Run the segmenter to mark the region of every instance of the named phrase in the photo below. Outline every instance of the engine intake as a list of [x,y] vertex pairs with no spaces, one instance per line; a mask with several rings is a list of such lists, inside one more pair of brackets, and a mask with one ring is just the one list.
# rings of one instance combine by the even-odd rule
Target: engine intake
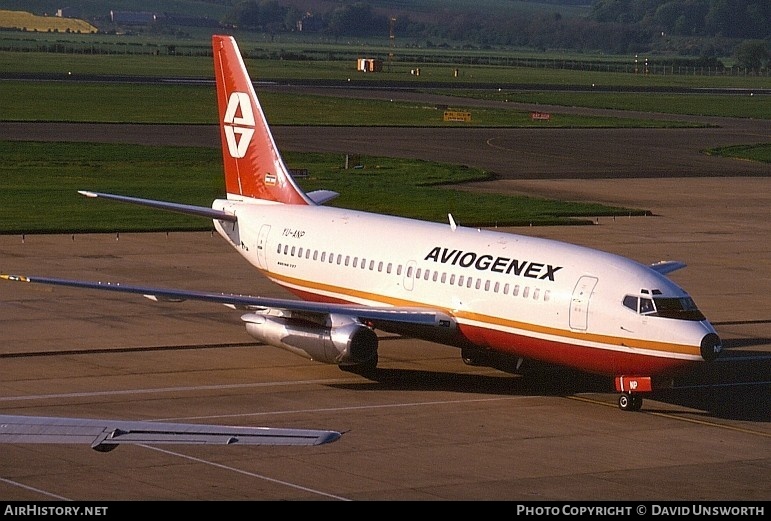
[[283,316],[275,316],[257,313],[248,313],[241,317],[246,324],[246,330],[254,338],[269,345],[282,348],[300,356],[323,363],[342,365],[365,365],[377,359],[378,337],[372,329],[348,317],[330,317],[330,325],[327,326]]

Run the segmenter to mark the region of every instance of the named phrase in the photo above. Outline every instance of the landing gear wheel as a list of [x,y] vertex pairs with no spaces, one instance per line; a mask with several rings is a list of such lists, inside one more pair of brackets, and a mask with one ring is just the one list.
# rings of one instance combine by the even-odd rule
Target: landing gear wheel
[[357,374],[366,378],[372,378],[376,375],[377,371],[378,356],[375,354],[374,358],[365,363],[352,365],[340,365],[339,368],[343,371]]
[[630,393],[622,393],[618,399],[618,405],[621,410],[626,411],[640,411],[642,404],[642,397],[638,395]]
[[466,365],[475,366],[480,366],[485,365],[486,358],[485,353],[478,349],[472,348],[461,348],[461,356],[462,360]]

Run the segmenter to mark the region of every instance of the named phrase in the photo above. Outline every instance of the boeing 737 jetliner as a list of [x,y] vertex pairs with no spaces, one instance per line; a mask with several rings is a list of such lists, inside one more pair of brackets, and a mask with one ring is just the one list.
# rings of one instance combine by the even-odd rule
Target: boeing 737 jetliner
[[465,363],[485,365],[494,357],[507,356],[515,362],[530,359],[614,378],[621,410],[639,410],[643,393],[652,391],[691,366],[714,360],[721,350],[721,340],[688,294],[665,275],[685,265],[671,260],[647,266],[623,257],[567,243],[458,226],[450,215],[446,225],[323,206],[336,193],[327,191],[304,193],[293,180],[278,151],[236,43],[230,36],[214,36],[212,43],[227,198],[215,200],[210,208],[91,192],[82,194],[213,218],[217,233],[264,275],[301,298],[296,300],[189,291],[5,274],[4,279],[136,293],[160,300],[196,299],[217,302],[247,311],[241,317],[249,334],[260,341],[314,360],[364,374],[375,369],[378,361],[378,330],[454,346]]

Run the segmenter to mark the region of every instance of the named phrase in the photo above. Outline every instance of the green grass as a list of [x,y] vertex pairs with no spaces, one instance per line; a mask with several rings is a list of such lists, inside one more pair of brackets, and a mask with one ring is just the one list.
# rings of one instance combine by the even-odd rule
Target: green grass
[[[0,82],[0,119],[7,121],[52,121],[185,124],[215,124],[218,119],[214,86],[124,84],[50,82],[32,83],[17,81]],[[268,91],[259,93],[268,120],[275,125],[330,125],[353,126],[363,125],[424,127],[431,126],[606,128],[626,127],[649,128],[698,126],[692,123],[630,118],[619,118],[562,114],[554,114],[549,122],[531,120],[530,111],[469,107],[460,99],[451,109],[471,112],[472,120],[467,123],[444,122],[444,110],[434,105],[402,101],[371,100],[285,93]]]
[[661,93],[589,92],[530,92],[466,90],[445,91],[445,94],[467,98],[562,106],[610,109],[672,114],[767,119],[771,119],[771,100],[767,94],[757,96],[752,93],[736,94],[681,94]]
[[[455,49],[390,49],[387,45],[333,45],[314,42],[268,42],[246,38],[237,40],[246,57],[245,63],[253,79],[263,81],[323,79],[359,83],[393,83],[426,84],[432,82],[447,82],[460,87],[484,84],[503,87],[511,84],[538,85],[626,87],[739,88],[771,88],[771,76],[740,73],[719,73],[714,70],[674,69],[651,61],[652,74],[634,74],[633,57],[578,55],[509,51],[467,51]],[[0,50],[0,70],[6,73],[93,74],[112,76],[133,75],[147,77],[189,77],[213,79],[210,41],[148,40],[133,41],[128,38],[100,35],[72,37],[77,42],[62,42],[66,35],[45,42],[43,35],[37,35],[33,41],[10,41],[0,38],[0,46],[8,50]],[[384,60],[383,72],[363,73],[356,70],[357,57],[372,57]],[[613,66],[627,67],[627,72],[615,72]],[[420,77],[410,73],[420,67]],[[59,47],[58,52],[40,52]],[[394,55],[389,61],[388,54],[393,51]]]
[[740,145],[720,147],[707,150],[706,153],[710,155],[716,155],[733,158],[771,163],[771,143],[761,143],[752,145]]
[[[213,199],[224,196],[220,151],[212,149],[189,147],[154,147],[133,145],[14,142],[0,142],[0,233],[9,234],[141,231],[207,230],[213,228],[209,220],[169,212],[159,211],[108,201],[96,201],[77,194],[77,190],[92,190],[165,200],[208,207]],[[310,176],[299,181],[305,190],[330,189],[342,193],[331,205],[447,223],[447,213],[452,213],[459,224],[471,226],[569,224],[590,222],[588,218],[601,215],[638,215],[646,212],[602,205],[553,201],[535,198],[476,194],[452,189],[451,184],[489,179],[489,174],[481,170],[429,162],[376,157],[361,157],[355,168],[344,170],[344,156],[334,154],[290,153],[285,158],[290,167],[308,169]]]
[[[16,142],[0,142],[0,233],[51,233],[187,230],[212,229],[209,220],[106,201],[93,201],[77,194],[77,190],[87,189],[206,206],[223,194],[220,154],[216,149],[122,145]],[[589,222],[593,216],[643,214],[642,210],[530,198],[472,193],[452,188],[452,184],[489,178],[483,170],[418,161],[376,157],[361,157],[361,168],[343,170],[343,157],[331,154],[287,153],[285,157],[290,167],[307,169],[311,175],[298,181],[307,190],[326,188],[343,194],[329,204],[446,223],[448,212],[463,226],[534,225]],[[615,92],[517,92],[505,89],[469,89],[469,85],[490,84],[609,85],[626,86],[749,87],[768,86],[770,78],[622,74],[616,73],[515,67],[462,65],[454,94],[528,103],[595,107],[683,114],[697,114],[760,118],[771,118],[768,96],[731,96],[663,94],[631,94]],[[215,124],[217,117],[213,85],[157,85],[140,83],[32,82],[0,81],[0,119],[8,121],[50,121]],[[472,108],[461,99],[450,109],[471,111],[471,123],[444,123],[442,108],[418,103],[363,100],[261,91],[257,86],[268,120],[275,125],[478,126],[623,127],[694,126],[688,123],[626,118],[605,118],[553,114],[550,122],[533,122],[528,111]],[[202,56],[147,55],[146,42],[136,42],[119,56],[0,52],[0,69],[5,72],[95,74],[212,78],[211,62],[206,45],[198,48]],[[247,65],[255,79],[351,79],[350,84],[403,82],[416,89],[433,81],[451,81],[455,66],[396,61],[380,74],[357,73],[352,60],[311,61],[247,59]],[[769,162],[771,144],[759,144],[752,147],[727,147],[707,152]],[[268,45],[257,42],[244,45],[256,54],[273,52]],[[416,65],[422,68],[420,78],[409,73]]]

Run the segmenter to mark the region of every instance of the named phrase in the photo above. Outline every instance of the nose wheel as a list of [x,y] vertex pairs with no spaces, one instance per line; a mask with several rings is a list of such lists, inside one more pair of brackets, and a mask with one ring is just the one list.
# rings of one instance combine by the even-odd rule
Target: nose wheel
[[618,405],[621,410],[626,411],[639,411],[641,408],[643,399],[641,395],[625,392],[620,395],[618,399]]
[[640,393],[652,392],[653,388],[653,382],[651,377],[647,376],[629,376],[621,375],[615,377],[615,390],[621,393],[618,399],[618,405],[621,410],[626,411],[639,411],[642,405],[642,397]]

